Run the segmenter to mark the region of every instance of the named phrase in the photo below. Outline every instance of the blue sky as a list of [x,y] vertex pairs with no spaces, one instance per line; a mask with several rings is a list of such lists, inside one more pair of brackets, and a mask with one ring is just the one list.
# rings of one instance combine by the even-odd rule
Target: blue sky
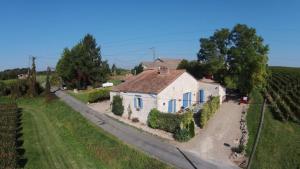
[[300,1],[253,0],[249,1],[217,0],[198,1],[178,0],[154,0],[102,1],[78,1],[62,1],[6,0],[1,0],[0,5],[0,70],[18,67],[27,67],[29,62],[28,56],[32,55],[37,56],[37,66],[40,71],[48,66],[55,67],[64,47],[73,47],[87,32],[93,34],[102,48],[103,58],[109,60],[109,64],[114,62],[117,66],[129,68],[143,60],[152,60],[152,54],[151,47],[155,47],[157,57],[166,57],[196,59],[196,54],[199,49],[199,39],[211,35],[217,29],[224,27],[231,28],[237,23],[244,23],[257,29],[257,33],[262,36],[270,47],[269,60],[269,65],[295,66],[300,67],[299,45],[300,41]]

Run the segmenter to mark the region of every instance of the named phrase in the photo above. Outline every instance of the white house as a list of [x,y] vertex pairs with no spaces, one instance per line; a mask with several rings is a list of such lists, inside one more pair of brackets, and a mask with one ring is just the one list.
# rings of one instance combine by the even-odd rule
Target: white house
[[151,109],[156,108],[162,112],[174,113],[195,104],[207,101],[209,96],[221,96],[220,103],[221,103],[225,96],[225,89],[217,83],[202,80],[198,81],[192,76],[184,70],[170,70],[166,68],[163,69],[147,70],[117,86],[114,87],[110,93],[111,103],[114,95],[120,95],[123,99],[124,112],[123,116],[127,117],[130,108],[132,112],[131,117],[137,117],[141,123],[146,123],[148,115]]

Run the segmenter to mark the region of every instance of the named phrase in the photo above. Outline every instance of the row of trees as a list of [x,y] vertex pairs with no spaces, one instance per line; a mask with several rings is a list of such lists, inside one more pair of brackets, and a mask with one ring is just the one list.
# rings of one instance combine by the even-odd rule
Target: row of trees
[[237,24],[232,30],[225,28],[215,31],[213,35],[207,38],[200,38],[200,49],[197,55],[197,62],[193,61],[189,62],[185,60],[180,64],[178,68],[185,68],[193,75],[198,78],[200,78],[204,75],[213,75],[215,79],[224,84],[229,88],[239,89],[241,93],[246,94],[250,92],[255,87],[261,87],[266,85],[268,53],[269,50],[268,45],[265,45],[262,37],[257,34],[255,29],[242,24]]
[[21,74],[27,74],[28,72],[28,68],[18,68],[14,69],[8,69],[0,72],[0,80],[3,80],[14,79],[18,78],[18,75]]
[[[268,53],[269,48],[264,43],[262,37],[257,34],[255,29],[242,24],[238,24],[231,29],[232,30],[225,28],[216,30],[212,36],[200,39],[200,49],[197,55],[197,61],[191,61],[183,60],[178,67],[180,69],[186,69],[197,78],[201,78],[205,75],[213,75],[215,79],[225,85],[229,88],[238,89],[244,94],[248,93],[255,87],[261,87],[266,85]],[[73,47],[71,49],[65,48],[61,57],[56,67],[57,72],[67,86],[71,88],[86,88],[88,84],[96,86],[106,81],[109,75],[116,74],[118,70],[114,64],[111,69],[111,71],[107,61],[102,59],[100,46],[97,45],[95,38],[88,33],[83,39]],[[132,70],[132,74],[137,74],[143,71],[142,64],[135,66]]]

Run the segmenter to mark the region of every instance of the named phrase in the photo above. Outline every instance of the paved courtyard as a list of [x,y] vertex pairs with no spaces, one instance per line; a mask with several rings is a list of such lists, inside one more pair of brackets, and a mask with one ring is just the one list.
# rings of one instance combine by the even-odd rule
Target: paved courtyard
[[[179,143],[178,146],[197,155],[202,158],[214,162],[235,165],[229,158],[232,152],[230,147],[234,147],[238,145],[239,138],[241,137],[240,122],[242,111],[246,108],[245,105],[238,105],[238,103],[234,101],[229,101],[222,104],[220,108],[216,113],[209,121],[207,125],[204,129],[200,129],[199,135],[197,135],[187,143]],[[229,144],[230,146],[226,146],[223,144]]]

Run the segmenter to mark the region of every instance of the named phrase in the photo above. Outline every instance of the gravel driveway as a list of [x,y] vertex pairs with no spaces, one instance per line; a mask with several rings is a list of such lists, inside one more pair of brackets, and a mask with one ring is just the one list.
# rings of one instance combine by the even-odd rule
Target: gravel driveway
[[[194,137],[193,139],[186,143],[180,144],[178,146],[195,154],[204,159],[217,163],[222,163],[231,165],[236,166],[229,158],[231,154],[231,148],[238,145],[238,140],[241,136],[240,124],[240,120],[242,112],[246,107],[242,105],[238,105],[238,103],[233,101],[229,101],[222,104],[220,108],[216,113],[209,121],[206,127],[200,130],[199,134]],[[228,143],[231,147],[225,146],[224,143]]]

